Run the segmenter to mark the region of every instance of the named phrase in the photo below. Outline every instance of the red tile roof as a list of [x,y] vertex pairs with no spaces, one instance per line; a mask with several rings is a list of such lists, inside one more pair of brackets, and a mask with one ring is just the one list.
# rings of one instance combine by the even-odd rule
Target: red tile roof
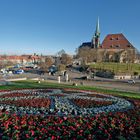
[[38,60],[42,57],[36,56],[30,56],[32,55],[28,56],[20,56],[12,55],[10,56],[0,56],[0,61],[5,60],[12,60],[14,61],[21,60],[19,61],[23,60],[27,60],[25,61],[32,60]]
[[124,49],[133,48],[134,49],[133,45],[128,41],[122,33],[118,34],[108,34],[103,41],[100,47],[100,48],[107,49],[112,49],[110,48],[115,49]]

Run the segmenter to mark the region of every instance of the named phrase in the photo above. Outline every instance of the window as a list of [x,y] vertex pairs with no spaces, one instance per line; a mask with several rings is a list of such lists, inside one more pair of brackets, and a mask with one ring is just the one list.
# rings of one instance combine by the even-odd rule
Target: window
[[114,46],[112,45],[109,47],[112,48]]
[[118,36],[116,39],[117,40],[119,40]]
[[110,40],[113,40],[113,38],[110,38]]

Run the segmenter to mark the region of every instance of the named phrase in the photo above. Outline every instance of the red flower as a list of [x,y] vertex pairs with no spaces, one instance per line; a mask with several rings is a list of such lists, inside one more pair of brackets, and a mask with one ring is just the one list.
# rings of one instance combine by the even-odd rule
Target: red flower
[[19,129],[19,127],[15,125],[14,127],[15,129]]

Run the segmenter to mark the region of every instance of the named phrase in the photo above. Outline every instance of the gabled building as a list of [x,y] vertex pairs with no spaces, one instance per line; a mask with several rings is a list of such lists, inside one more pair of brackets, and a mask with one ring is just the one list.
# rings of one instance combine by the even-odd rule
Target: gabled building
[[[100,32],[99,23],[99,19],[98,19],[96,27],[95,33],[91,41],[92,42],[85,42],[79,47],[78,52],[78,57],[82,57],[84,53],[85,54],[83,58],[84,60],[89,61],[89,59],[91,63],[91,61],[98,62],[115,62],[126,63],[130,62],[134,63],[136,58],[136,50],[135,48],[127,39],[122,33],[112,34],[108,34],[104,39],[102,43],[100,45]],[[88,54],[87,58],[86,60],[86,56]],[[85,52],[88,51],[88,53]]]
[[107,49],[134,49],[133,45],[130,43],[122,33],[118,33],[120,34],[108,34],[105,38],[100,46],[100,48]]

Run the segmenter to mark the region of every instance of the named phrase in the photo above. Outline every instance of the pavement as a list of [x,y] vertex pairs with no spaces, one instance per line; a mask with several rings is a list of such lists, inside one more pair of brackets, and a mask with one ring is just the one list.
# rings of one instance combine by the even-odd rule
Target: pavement
[[[119,80],[107,79],[95,77],[96,78],[91,80],[87,80],[77,79],[83,76],[86,76],[86,74],[81,73],[77,73],[69,71],[67,72],[69,76],[69,82],[67,82],[65,81],[65,77],[63,76],[61,76],[61,83],[66,84],[71,84],[76,83],[78,85],[92,86],[102,88],[116,90],[127,91],[127,92],[131,91],[132,92],[136,92],[140,93],[140,82],[136,82],[135,84],[130,84],[125,81],[120,80],[119,82]],[[57,79],[59,75],[57,75],[57,74],[53,76],[46,74],[44,76],[40,76],[49,82],[53,82],[58,83]]]
[[[120,80],[108,79],[96,77],[94,79],[88,80],[84,80],[80,79],[80,77],[85,76],[87,76],[87,74],[82,73],[75,71],[67,71],[67,73],[69,77],[69,82],[66,82],[65,77],[63,76],[61,76],[61,83],[67,84],[71,84],[76,83],[78,85],[83,85],[90,86],[99,87],[107,89],[117,90],[126,91],[136,92],[140,93],[140,81],[138,81],[134,84],[130,84],[125,81]],[[5,81],[6,79],[19,78],[27,77],[27,79],[35,78],[44,79],[45,81],[58,83],[58,78],[59,74],[53,75],[55,76],[50,75],[47,73],[43,75],[33,74],[29,73],[25,73],[23,74],[17,75],[13,75],[5,77]]]

